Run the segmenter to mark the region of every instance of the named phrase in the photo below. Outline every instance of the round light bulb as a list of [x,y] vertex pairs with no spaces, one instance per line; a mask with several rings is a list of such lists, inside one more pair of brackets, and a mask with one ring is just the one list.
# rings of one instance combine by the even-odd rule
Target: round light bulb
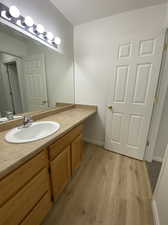
[[58,45],[62,44],[61,43],[61,39],[59,37],[55,37],[54,39],[54,43]]
[[52,40],[54,36],[51,32],[47,32],[46,35],[46,36],[49,41],[53,41]]
[[12,6],[9,8],[9,12],[12,17],[17,18],[20,16],[20,12],[18,8],[16,6]]
[[39,23],[36,27],[36,31],[41,34],[44,33],[44,29],[45,30],[43,26],[40,24]]
[[24,22],[28,27],[32,27],[34,23],[32,18],[30,16],[26,16],[24,20]]

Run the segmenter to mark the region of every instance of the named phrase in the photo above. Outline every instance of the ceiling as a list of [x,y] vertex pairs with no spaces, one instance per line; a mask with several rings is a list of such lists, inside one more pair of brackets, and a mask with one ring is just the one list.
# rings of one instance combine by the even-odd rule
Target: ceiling
[[165,3],[167,1],[165,0],[50,0],[63,15],[74,25],[76,25],[94,20],[100,18],[106,17],[109,16],[126,11],[132,10],[145,7],[150,6],[157,4]]

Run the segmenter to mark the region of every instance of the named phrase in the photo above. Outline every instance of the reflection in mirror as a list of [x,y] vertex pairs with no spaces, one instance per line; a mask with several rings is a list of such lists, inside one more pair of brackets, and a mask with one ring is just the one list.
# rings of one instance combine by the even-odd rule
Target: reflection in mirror
[[73,62],[72,57],[65,56],[42,45],[33,40],[30,39],[4,26],[0,25],[0,122],[4,122],[10,119],[15,119],[20,118],[20,115],[26,112],[31,112],[45,110],[62,105],[70,104],[74,104]]

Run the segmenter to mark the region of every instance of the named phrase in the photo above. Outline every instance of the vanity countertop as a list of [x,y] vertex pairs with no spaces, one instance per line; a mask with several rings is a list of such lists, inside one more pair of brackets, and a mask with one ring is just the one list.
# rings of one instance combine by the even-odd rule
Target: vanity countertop
[[92,115],[96,113],[97,109],[95,106],[79,106],[75,105],[74,108],[61,112],[55,114],[41,119],[41,121],[54,121],[60,123],[60,129],[54,134],[50,136],[40,140],[28,143],[22,144],[15,144],[7,143],[4,139],[5,135],[9,130],[1,132],[0,133],[0,179],[7,175],[8,174],[28,160],[34,156],[46,147],[65,134],[73,128],[85,120]]

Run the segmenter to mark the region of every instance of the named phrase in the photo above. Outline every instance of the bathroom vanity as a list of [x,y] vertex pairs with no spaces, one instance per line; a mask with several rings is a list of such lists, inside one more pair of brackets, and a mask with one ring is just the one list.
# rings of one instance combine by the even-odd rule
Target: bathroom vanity
[[3,139],[8,130],[0,132],[0,140],[1,144],[0,151],[0,225],[37,225],[41,224],[51,208],[53,203],[58,199],[66,186],[71,180],[80,166],[84,152],[83,145],[83,123],[87,118],[96,113],[96,106],[74,106],[66,110],[46,117],[41,119],[43,121],[52,121],[59,122],[60,128],[56,133],[46,138],[33,142],[21,144],[12,144],[8,143]]

